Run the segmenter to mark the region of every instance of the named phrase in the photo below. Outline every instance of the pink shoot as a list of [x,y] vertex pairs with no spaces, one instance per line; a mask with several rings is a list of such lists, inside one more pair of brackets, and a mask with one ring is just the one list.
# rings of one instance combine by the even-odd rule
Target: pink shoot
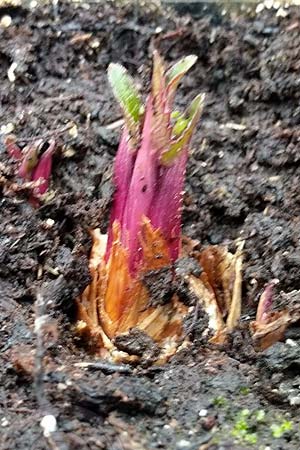
[[273,279],[275,280],[272,280],[266,285],[264,290],[260,298],[258,305],[256,316],[256,321],[260,323],[265,323],[272,309],[274,301],[274,286],[278,283],[278,279]]
[[[80,321],[80,330],[95,338],[99,348],[112,354],[120,350],[115,340],[120,336],[126,336],[134,330],[146,334],[163,349],[162,357],[167,358],[174,353],[183,335],[182,320],[188,309],[174,294],[166,304],[152,305],[151,295],[144,281],[144,274],[150,271],[160,270],[170,266],[179,257],[181,238],[181,216],[182,194],[186,165],[191,137],[202,110],[203,96],[197,96],[185,113],[172,112],[175,91],[182,77],[196,61],[194,55],[184,58],[167,71],[159,55],[155,51],[151,89],[144,105],[132,78],[120,64],[111,64],[108,69],[108,76],[114,93],[122,107],[125,123],[114,166],[114,175],[115,191],[107,239],[101,234],[99,229],[92,232],[93,244],[90,261],[90,269],[92,281],[78,300],[78,317]],[[120,357],[134,361],[136,356],[127,354],[122,351]]]
[[40,197],[46,192],[49,186],[49,180],[51,175],[53,154],[55,150],[55,141],[52,139],[46,143],[41,140],[37,140],[26,146],[22,151],[16,142],[16,138],[12,135],[6,137],[4,142],[7,150],[11,158],[19,162],[18,175],[19,177],[28,182],[33,182],[32,194],[30,199],[32,204],[38,207]]
[[106,262],[111,252],[113,223],[118,222],[121,232],[121,243],[128,250],[130,271],[134,272],[142,262],[141,236],[143,220],[149,219],[153,227],[161,231],[168,246],[170,259],[174,261],[178,258],[180,249],[181,213],[182,195],[189,144],[202,110],[204,95],[198,95],[184,113],[172,110],[176,90],[183,76],[196,61],[196,56],[187,56],[166,71],[161,57],[155,51],[154,59],[151,91],[144,106],[132,79],[124,68],[118,64],[111,64],[107,72],[114,92],[122,107],[125,120],[125,125],[115,162],[114,171],[115,192],[106,253]]
[[33,190],[33,196],[38,197],[42,195],[47,191],[49,184],[49,179],[51,174],[52,164],[52,158],[55,147],[55,142],[53,139],[49,141],[49,146],[40,157],[36,166],[32,172],[31,178],[33,182],[38,182],[38,184]]

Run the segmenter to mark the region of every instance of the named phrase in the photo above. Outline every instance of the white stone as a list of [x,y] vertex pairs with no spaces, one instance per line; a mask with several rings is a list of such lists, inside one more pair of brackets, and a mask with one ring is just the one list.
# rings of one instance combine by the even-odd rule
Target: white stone
[[10,66],[8,70],[7,71],[7,75],[10,82],[13,83],[16,79],[15,73],[14,73],[17,67],[17,63],[15,62],[13,62]]
[[4,15],[4,17],[3,15],[0,21],[0,26],[4,28],[8,28],[11,24],[12,23],[12,19],[11,16],[8,15]]
[[178,449],[182,449],[189,448],[191,444],[190,441],[188,441],[184,439],[183,439],[179,441],[178,441],[176,445],[177,450]]
[[263,11],[265,7],[263,3],[259,3],[256,8],[256,13],[258,14]]
[[1,426],[3,427],[7,427],[9,424],[9,422],[6,417],[3,417],[1,420]]
[[10,122],[10,123],[1,126],[0,131],[1,134],[8,134],[12,132],[13,132],[14,128],[15,128],[14,124]]
[[46,225],[49,227],[54,227],[52,226],[56,223],[55,222],[53,219],[49,218],[46,220]]
[[56,431],[57,427],[57,423],[56,418],[52,415],[49,414],[44,416],[41,421],[40,424],[44,431],[43,433],[45,437],[50,436],[50,434]]
[[291,406],[299,406],[300,404],[300,396],[294,396],[296,397],[291,397],[289,400]]
[[291,339],[287,339],[286,342],[286,344],[292,347],[297,347],[298,345],[296,341],[295,343],[295,341]]

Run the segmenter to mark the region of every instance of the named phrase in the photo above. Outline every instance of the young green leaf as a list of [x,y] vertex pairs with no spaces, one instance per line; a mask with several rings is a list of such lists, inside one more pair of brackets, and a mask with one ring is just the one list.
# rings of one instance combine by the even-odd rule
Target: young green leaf
[[188,56],[181,59],[176,63],[166,72],[166,76],[168,96],[168,100],[172,103],[178,86],[180,82],[183,77],[191,67],[195,64],[197,60],[197,56],[193,55]]
[[[170,166],[189,142],[192,136],[193,131],[198,121],[202,111],[204,102],[205,94],[198,94],[192,102],[185,115],[184,114],[185,120],[181,117],[179,119],[179,124],[176,123],[173,128],[173,135],[175,135],[169,147],[166,151],[161,154],[160,161],[161,165]],[[178,135],[179,127],[181,132],[179,136]]]
[[179,116],[178,116],[176,121],[173,127],[173,132],[174,136],[180,136],[186,128],[188,125],[189,120],[182,115],[181,115]]
[[115,96],[119,102],[123,110],[125,122],[129,133],[134,142],[135,145],[139,139],[139,130],[140,120],[144,111],[142,101],[137,89],[132,78],[127,71],[122,65],[115,63],[111,63],[108,68],[108,78],[113,90]]
[[108,68],[108,78],[113,90],[115,96],[120,103],[125,112],[129,114],[136,123],[140,120],[142,109],[142,102],[140,96],[132,78],[128,73],[126,69],[122,65],[115,63],[111,63]]

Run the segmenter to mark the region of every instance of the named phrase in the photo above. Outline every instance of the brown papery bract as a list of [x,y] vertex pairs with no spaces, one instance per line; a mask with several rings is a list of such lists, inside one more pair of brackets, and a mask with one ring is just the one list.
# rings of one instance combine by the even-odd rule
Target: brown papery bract
[[160,347],[164,359],[174,353],[178,345],[181,344],[183,331],[182,326],[183,320],[188,308],[180,302],[175,294],[166,305],[151,306],[149,293],[142,281],[143,274],[170,265],[170,260],[167,246],[159,230],[154,230],[149,221],[144,217],[140,237],[141,251],[143,251],[143,261],[138,272],[138,276],[132,276],[129,271],[128,252],[123,246],[120,239],[120,226],[116,221],[113,225],[113,240],[111,253],[108,262],[105,264],[104,256],[106,237],[100,234],[99,230],[92,231],[93,247],[90,262],[90,269],[92,281],[78,300],[78,314],[79,322],[77,326],[78,331],[92,339],[102,354],[110,353],[115,359],[126,360],[133,360],[137,358],[128,355],[124,352],[119,352],[114,343],[115,337],[128,333],[133,329],[137,329],[146,334]]

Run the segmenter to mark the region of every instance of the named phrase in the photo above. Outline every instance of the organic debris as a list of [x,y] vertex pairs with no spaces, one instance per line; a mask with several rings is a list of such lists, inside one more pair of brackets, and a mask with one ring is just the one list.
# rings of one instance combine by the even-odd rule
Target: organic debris
[[199,263],[203,270],[200,278],[189,274],[188,283],[190,288],[208,315],[209,319],[209,327],[214,334],[210,341],[217,344],[225,343],[226,333],[232,331],[237,325],[239,321],[241,313],[242,275],[242,250],[245,242],[240,240],[237,244],[237,250],[235,254],[230,253],[225,246],[211,246],[199,253]]

